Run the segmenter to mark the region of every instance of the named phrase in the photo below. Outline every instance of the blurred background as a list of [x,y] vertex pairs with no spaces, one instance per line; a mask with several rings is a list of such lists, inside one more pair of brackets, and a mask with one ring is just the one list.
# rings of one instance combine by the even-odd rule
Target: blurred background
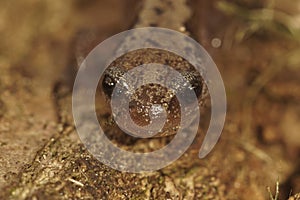
[[[289,195],[300,191],[300,37],[300,0],[232,0],[228,1],[216,0],[211,1],[189,0],[188,3],[193,13],[186,25],[191,34],[210,54],[219,68],[225,84],[228,101],[227,121],[219,144],[206,161],[199,165],[213,166],[215,175],[219,182],[214,190],[218,191],[218,199],[269,199],[268,186],[273,194],[276,181],[280,183],[280,199],[287,199]],[[62,82],[67,84],[65,95],[69,95],[78,64],[93,47],[103,40],[121,31],[131,28],[138,19],[138,14],[142,8],[143,1],[133,0],[67,0],[63,1],[53,0],[27,0],[19,1],[1,0],[0,6],[0,168],[0,196],[6,197],[10,195],[17,199],[39,197],[36,187],[41,193],[58,195],[60,190],[54,190],[47,193],[45,184],[35,185],[29,190],[26,185],[35,182],[28,178],[24,178],[23,174],[33,165],[38,154],[64,126],[59,123],[61,110],[55,98],[57,85]],[[193,168],[198,162],[190,160],[185,170]],[[195,182],[194,197],[204,189],[198,189]],[[82,188],[79,192],[88,193],[90,189]],[[54,176],[49,169],[46,176]],[[66,108],[67,116],[71,116],[70,110]],[[20,184],[12,183],[16,179]],[[38,171],[31,170],[32,175]],[[50,199],[51,195],[42,199]],[[174,181],[179,177],[174,175]]]

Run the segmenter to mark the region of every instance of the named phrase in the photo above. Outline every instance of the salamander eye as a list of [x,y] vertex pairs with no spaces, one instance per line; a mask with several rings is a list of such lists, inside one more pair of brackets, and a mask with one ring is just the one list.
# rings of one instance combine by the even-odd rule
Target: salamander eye
[[117,83],[123,75],[124,74],[124,70],[119,67],[115,67],[115,66],[107,69],[104,73],[104,77],[102,83],[102,87],[104,92],[107,97],[111,98],[111,96],[115,87]]
[[102,84],[102,87],[105,94],[109,97],[111,97],[113,90],[117,82],[117,80],[116,80],[107,74],[104,77]]
[[202,95],[203,85],[203,80],[199,72],[195,70],[191,70],[193,71],[188,71],[182,72],[182,74],[186,80],[190,83],[192,88],[190,89],[193,89],[198,99]]

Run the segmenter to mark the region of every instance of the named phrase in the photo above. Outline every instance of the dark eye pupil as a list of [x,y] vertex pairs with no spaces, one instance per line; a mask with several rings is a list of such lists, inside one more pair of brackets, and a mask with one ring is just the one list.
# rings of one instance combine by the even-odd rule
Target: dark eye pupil
[[203,84],[203,80],[201,76],[198,72],[194,71],[188,71],[190,72],[186,72],[182,74],[191,85],[197,97],[198,97],[202,94]]
[[117,82],[124,74],[125,73],[123,68],[121,67],[115,66],[111,66],[105,71],[102,83],[102,87],[105,94],[109,98],[111,98],[113,91],[117,83]]
[[194,90],[197,97],[201,96],[203,87],[203,83],[202,83],[201,79],[197,79],[199,80],[193,80],[189,83],[192,85],[193,89]]
[[105,94],[109,97],[111,97],[113,90],[115,87],[116,83],[117,82],[108,75],[105,75],[102,83],[102,87]]

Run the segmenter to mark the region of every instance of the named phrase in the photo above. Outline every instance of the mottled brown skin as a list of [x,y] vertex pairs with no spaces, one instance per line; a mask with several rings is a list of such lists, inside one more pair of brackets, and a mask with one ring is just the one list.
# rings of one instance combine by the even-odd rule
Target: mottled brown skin
[[[192,86],[191,90],[193,90],[198,98],[200,104],[203,90],[203,80],[200,74],[192,65],[182,58],[172,53],[156,49],[142,49],[127,53],[127,54],[117,59],[107,68],[101,81],[103,90],[107,98],[109,104],[112,93],[115,86],[122,76],[129,70],[140,65],[145,64],[156,63],[170,66],[180,73]],[[181,115],[180,110],[180,105],[176,96],[172,91],[158,84],[149,84],[139,87],[131,97],[131,100],[129,104],[129,111],[132,119],[138,126],[145,126],[152,122],[149,116],[151,111],[150,109],[154,104],[161,104],[167,113],[167,120],[162,130],[155,136],[158,137],[176,134],[179,127]],[[178,92],[182,91],[184,86],[178,85]],[[145,74],[141,75],[145,77]]]

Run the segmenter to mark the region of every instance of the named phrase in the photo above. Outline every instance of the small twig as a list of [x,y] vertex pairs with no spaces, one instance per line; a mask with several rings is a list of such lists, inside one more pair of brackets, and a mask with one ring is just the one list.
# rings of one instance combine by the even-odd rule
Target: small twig
[[84,184],[71,178],[68,178],[68,180],[76,185],[80,186],[81,187],[85,186],[84,185]]
[[277,179],[276,184],[276,189],[274,198],[273,195],[270,189],[270,187],[267,187],[268,192],[270,196],[270,200],[278,200],[279,194],[279,182]]
[[272,158],[266,153],[262,150],[255,146],[249,143],[240,143],[240,146],[245,150],[251,153],[260,159],[266,162],[272,162]]

